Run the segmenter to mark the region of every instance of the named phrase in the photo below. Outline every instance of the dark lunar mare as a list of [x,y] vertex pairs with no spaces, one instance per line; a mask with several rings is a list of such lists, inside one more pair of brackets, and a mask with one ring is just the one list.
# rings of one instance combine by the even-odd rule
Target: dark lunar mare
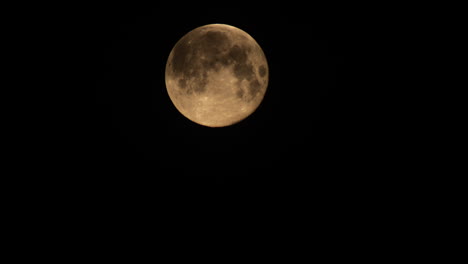
[[[221,63],[225,65],[228,63],[219,55],[222,53],[222,49],[229,44],[229,39],[225,33],[218,31],[211,30],[203,33],[193,32],[183,37],[175,46],[173,50],[172,65],[171,64],[172,73],[178,80],[179,87],[183,89],[190,94],[193,92],[201,93],[206,90],[207,78],[207,71],[213,69],[219,70],[220,66],[218,65]],[[201,59],[204,54],[205,59]],[[187,85],[188,82],[192,85]]]
[[228,58],[232,60],[233,67],[233,71],[235,76],[238,80],[238,86],[240,86],[240,82],[243,80],[249,81],[249,96],[246,96],[245,92],[240,88],[236,95],[241,99],[248,101],[252,100],[260,90],[261,86],[259,82],[256,78],[253,64],[248,60],[248,56],[252,49],[248,46],[238,45],[233,45],[228,54]]
[[[238,81],[238,85],[244,79],[249,81],[249,98],[245,98],[245,93],[240,88],[236,95],[240,98],[251,99],[257,94],[260,89],[261,85],[255,77],[255,70],[252,64],[247,58],[252,49],[247,45],[237,44],[231,45],[229,38],[224,32],[216,30],[209,30],[201,33],[193,32],[183,37],[176,45],[173,50],[172,67],[172,73],[178,80],[178,84],[180,88],[191,94],[192,92],[201,93],[206,90],[207,78],[207,71],[218,71],[224,67],[233,66],[233,72]],[[266,69],[263,65],[258,68],[259,75],[263,77],[266,73]]]
[[259,66],[258,70],[259,74],[261,77],[265,77],[266,73],[266,67],[264,65],[260,65],[262,66]]

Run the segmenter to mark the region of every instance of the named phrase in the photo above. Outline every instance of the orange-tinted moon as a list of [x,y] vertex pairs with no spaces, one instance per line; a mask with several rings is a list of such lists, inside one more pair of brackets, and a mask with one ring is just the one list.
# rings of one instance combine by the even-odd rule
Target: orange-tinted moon
[[178,41],[170,53],[166,66],[165,77],[167,91],[171,100],[180,113],[189,119],[201,125],[212,127],[221,127],[228,126],[241,121],[253,113],[263,100],[268,84],[269,70],[265,55],[258,43],[248,34],[242,30],[235,27],[223,24],[212,24],[200,27],[189,32]]

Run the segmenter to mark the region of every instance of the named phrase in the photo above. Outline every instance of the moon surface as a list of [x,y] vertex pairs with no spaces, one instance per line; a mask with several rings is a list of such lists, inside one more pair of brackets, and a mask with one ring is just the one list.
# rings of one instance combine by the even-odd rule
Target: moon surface
[[170,53],[166,64],[165,77],[167,91],[171,100],[180,113],[194,122],[209,127],[222,127],[231,125],[241,121],[253,113],[263,100],[268,84],[269,69],[264,53],[256,41],[248,34],[242,30],[232,26],[223,24],[211,24],[196,28],[185,35],[178,41]]

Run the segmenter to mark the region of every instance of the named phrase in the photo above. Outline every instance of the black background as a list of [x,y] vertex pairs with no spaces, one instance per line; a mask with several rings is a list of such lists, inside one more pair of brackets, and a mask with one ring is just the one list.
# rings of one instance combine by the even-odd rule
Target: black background
[[[77,36],[71,41],[74,79],[70,82],[72,89],[68,101],[74,113],[70,128],[62,141],[61,152],[74,169],[102,183],[133,184],[137,182],[151,185],[160,182],[184,182],[222,185],[284,183],[309,183],[317,181],[332,181],[329,176],[340,172],[346,164],[350,132],[343,133],[351,117],[343,106],[339,91],[344,86],[346,33],[344,20],[329,10],[306,5],[293,6],[286,3],[270,3],[267,7],[239,3],[235,5],[207,5],[197,4],[180,6],[173,4],[94,6],[82,9],[74,24]],[[253,114],[241,122],[225,128],[208,128],[189,121],[174,107],[166,91],[164,76],[166,62],[171,49],[182,36],[194,28],[211,23],[223,23],[241,28],[255,38],[264,51],[269,65],[270,75],[269,86],[263,102]],[[128,174],[135,178],[129,182]]]
[[[388,148],[382,143],[391,138],[378,132],[387,130],[391,125],[376,126],[379,115],[360,116],[357,110],[376,111],[361,102],[382,103],[386,90],[377,96],[385,79],[369,78],[370,72],[362,72],[362,63],[375,68],[359,51],[367,49],[377,61],[385,50],[369,49],[381,40],[374,39],[374,28],[363,33],[367,39],[355,34],[358,15],[350,9],[340,11],[337,7],[318,7],[305,2],[295,5],[288,1],[255,6],[252,2],[203,5],[198,2],[189,6],[185,3],[141,5],[131,4],[55,6],[46,12],[39,12],[37,21],[50,20],[36,25],[37,35],[30,36],[26,45],[42,56],[26,65],[47,78],[39,79],[24,75],[22,79],[31,79],[35,104],[27,108],[27,116],[36,120],[20,119],[26,126],[17,139],[9,138],[20,157],[4,178],[12,178],[17,185],[4,184],[4,189],[12,191],[5,202],[17,211],[11,215],[18,218],[19,230],[41,230],[36,245],[41,245],[54,228],[63,238],[55,239],[68,248],[67,239],[75,240],[81,246],[95,244],[96,252],[117,244],[144,244],[142,249],[153,248],[153,240],[181,253],[175,245],[188,235],[190,245],[198,245],[209,229],[216,235],[209,238],[217,244],[209,251],[219,251],[230,247],[221,242],[225,240],[251,242],[251,249],[258,250],[260,237],[282,246],[283,240],[297,251],[310,245],[310,240],[336,251],[335,243],[363,247],[356,241],[369,226],[372,236],[381,237],[380,230],[395,230],[395,223],[382,224],[381,219],[393,219],[384,203],[401,199],[403,186],[409,186],[403,169],[387,177],[400,158],[392,153],[382,155]],[[191,29],[210,23],[226,23],[243,29],[256,39],[265,52],[270,72],[269,86],[264,99],[257,111],[240,123],[224,128],[207,128],[189,121],[176,110],[166,92],[164,74],[167,57],[176,42]],[[373,90],[364,97],[363,80],[371,83]],[[406,216],[393,222],[407,223]],[[19,85],[15,89],[24,94],[24,88]],[[364,24],[373,23],[364,17]],[[168,240],[159,238],[167,233]],[[352,75],[360,77],[358,83]]]
[[[220,242],[226,239],[252,245],[252,250],[259,248],[253,234],[275,243],[286,240],[296,251],[308,246],[307,238],[327,246],[329,241],[352,245],[362,234],[345,234],[362,231],[356,223],[366,227],[389,215],[375,215],[376,208],[384,208],[377,194],[390,187],[394,178],[378,177],[386,168],[371,163],[381,158],[362,139],[375,132],[373,120],[357,117],[359,83],[354,83],[350,73],[359,73],[358,60],[349,60],[350,47],[368,43],[353,34],[348,25],[355,18],[343,15],[334,7],[328,8],[313,6],[305,2],[301,5],[282,2],[259,6],[237,2],[214,6],[197,3],[189,6],[185,3],[142,5],[133,4],[91,5],[61,8],[60,19],[53,16],[50,26],[51,38],[41,31],[35,41],[50,47],[40,51],[47,57],[55,53],[59,60],[50,60],[54,70],[45,69],[44,74],[57,81],[58,89],[50,89],[48,81],[34,87],[41,94],[50,90],[50,97],[38,97],[39,107],[50,109],[50,113],[37,111],[38,123],[25,133],[34,136],[39,144],[23,149],[35,162],[21,160],[20,165],[32,171],[14,178],[20,183],[9,200],[25,200],[25,206],[14,206],[27,214],[25,226],[31,226],[31,219],[37,220],[37,229],[48,233],[40,237],[49,237],[51,232],[45,226],[59,227],[58,232],[69,239],[82,236],[84,245],[97,244],[96,251],[113,244],[144,244],[143,249],[153,246],[153,241],[159,241],[168,249],[188,235],[190,245],[198,245],[208,229],[213,231],[211,252],[231,248]],[[180,114],[173,105],[166,91],[164,75],[167,58],[175,43],[190,30],[211,23],[226,23],[240,28],[255,38],[264,51],[269,65],[269,86],[260,107],[244,121],[225,128],[209,128],[193,123]],[[287,235],[296,236],[292,239],[279,238]],[[377,138],[374,144],[378,147],[382,139]],[[165,234],[169,239],[161,241],[160,237]],[[325,239],[315,239],[322,234]]]

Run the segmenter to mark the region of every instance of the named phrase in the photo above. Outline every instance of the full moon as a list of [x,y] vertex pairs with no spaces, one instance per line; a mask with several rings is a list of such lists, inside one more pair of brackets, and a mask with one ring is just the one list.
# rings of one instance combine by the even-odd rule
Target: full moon
[[176,43],[169,55],[165,71],[165,79],[167,91],[171,100],[179,112],[193,122],[210,127],[223,127],[238,123],[253,113],[263,100],[268,84],[269,69],[264,53],[259,45],[249,34],[238,28],[223,24],[211,24],[196,28],[185,35]]

